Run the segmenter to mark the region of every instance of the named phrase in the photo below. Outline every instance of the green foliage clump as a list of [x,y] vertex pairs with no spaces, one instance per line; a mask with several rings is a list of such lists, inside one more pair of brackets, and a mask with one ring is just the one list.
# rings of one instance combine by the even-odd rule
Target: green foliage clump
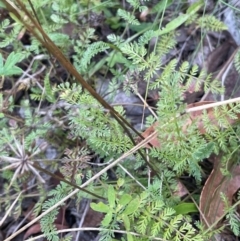
[[[110,71],[114,76],[109,89],[115,94],[119,86],[124,85],[127,91],[137,92],[134,78],[146,82],[147,90],[156,90],[159,94],[155,115],[147,118],[146,122],[150,126],[157,120],[156,129],[159,146],[146,151],[142,148],[138,148],[134,142],[136,135],[132,133],[129,126],[124,128],[112,114],[113,110],[102,105],[83,87],[75,83],[76,79],[69,77],[68,81],[51,87],[52,66],[45,72],[42,81],[44,86],[37,80],[23,90],[30,90],[30,98],[39,104],[35,111],[31,109],[29,100],[22,101],[21,106],[24,110],[24,120],[21,119],[21,125],[10,128],[8,122],[13,112],[13,96],[6,97],[0,93],[0,123],[2,127],[0,131],[0,155],[3,177],[7,182],[5,188],[8,201],[4,208],[10,208],[10,186],[17,193],[31,176],[36,175],[38,182],[45,183],[36,167],[38,162],[53,170],[58,170],[61,162],[65,163],[61,170],[68,183],[62,182],[54,189],[50,191],[46,201],[44,196],[39,198],[34,210],[34,215],[51,210],[40,221],[42,231],[48,240],[58,241],[59,239],[54,222],[59,211],[59,204],[72,191],[79,201],[83,197],[92,197],[89,193],[84,195],[82,189],[78,192],[68,185],[71,180],[75,186],[86,186],[93,193],[100,193],[105,201],[95,201],[91,203],[91,208],[105,214],[100,227],[101,240],[107,241],[114,240],[114,234],[120,231],[123,235],[122,240],[134,241],[147,240],[177,240],[196,241],[207,240],[219,231],[208,231],[200,222],[194,222],[191,213],[197,211],[196,204],[184,202],[176,195],[178,180],[185,173],[200,185],[203,178],[201,162],[212,154],[222,153],[226,158],[222,160],[226,164],[231,156],[236,153],[239,147],[239,127],[230,125],[230,120],[236,120],[240,111],[239,105],[233,104],[213,108],[210,117],[206,110],[188,125],[192,114],[186,112],[185,96],[190,87],[196,92],[202,90],[220,95],[224,91],[218,80],[213,79],[211,74],[186,61],[180,63],[175,57],[166,62],[172,49],[176,46],[177,28],[183,24],[187,25],[191,24],[205,31],[220,31],[226,29],[224,24],[211,15],[201,15],[197,12],[203,6],[203,1],[198,1],[190,6],[184,13],[172,19],[164,26],[159,16],[173,1],[163,1],[153,8],[152,13],[158,13],[152,28],[144,28],[132,37],[125,39],[125,35],[118,32],[109,34],[106,41],[97,39],[97,31],[89,26],[82,28],[87,22],[91,8],[96,14],[102,11],[114,19],[106,5],[110,2],[82,1],[69,1],[37,1],[33,3],[39,22],[51,40],[66,57],[71,53],[73,65],[84,77],[93,77],[97,70]],[[33,33],[30,45],[26,48],[21,42],[17,41],[19,32],[24,30],[24,24],[15,16],[11,16],[15,23],[12,27],[8,19],[2,21],[0,29],[0,47],[4,48],[10,45],[13,50],[6,59],[0,54],[0,73],[3,79],[22,74],[23,70],[17,64],[32,55],[38,55],[45,51]],[[137,0],[127,0],[128,8],[124,9],[116,2],[118,25],[125,28],[124,32],[131,31],[143,26],[135,13],[146,11],[147,7]],[[78,154],[69,154],[70,158],[48,164],[49,160],[39,159],[45,147],[35,144],[42,138],[50,143],[54,141],[61,144],[61,151],[70,147]],[[239,227],[234,211],[229,208],[227,218],[235,235],[239,235]],[[98,167],[85,171],[83,165],[90,166],[88,154],[92,152],[102,161]],[[63,30],[67,24],[72,24],[77,29],[81,28],[81,33],[66,34]],[[124,116],[124,109],[120,106],[115,108],[116,116]],[[21,211],[22,197],[14,210],[19,217]],[[112,169],[115,175],[114,180],[108,180],[107,169]],[[72,146],[80,142],[86,142],[87,150]],[[80,165],[71,164],[73,158],[87,162]],[[235,68],[239,71],[239,53],[235,59]],[[43,102],[52,106],[40,112]],[[37,61],[33,69],[39,69],[42,61]],[[151,49],[150,42],[156,38],[155,46]],[[50,66],[56,65],[49,58],[47,61]],[[106,171],[102,172],[101,165],[107,165]],[[183,203],[187,210],[179,211]],[[38,184],[39,193],[43,191],[43,187]],[[81,20],[77,17],[79,13],[83,14]],[[122,162],[113,162],[122,157]],[[32,10],[31,4],[24,3]],[[199,128],[199,120],[204,131]],[[102,57],[100,53],[108,55]],[[154,174],[150,173],[150,166]],[[11,32],[6,30],[11,27]],[[81,165],[81,170],[76,170]]]
[[[123,129],[116,120],[111,118],[109,113],[86,91],[82,90],[81,86],[74,84],[71,87],[69,83],[65,83],[58,86],[56,90],[59,94],[60,98],[66,101],[70,104],[69,107],[67,107],[69,119],[69,124],[71,128],[71,132],[74,137],[80,137],[86,139],[88,145],[101,156],[108,158],[116,157],[121,154],[132,148],[133,144],[128,136],[123,134]],[[122,111],[122,115],[124,110],[118,108],[119,111]]]
[[190,216],[184,216],[181,214],[177,214],[173,207],[169,203],[165,203],[164,199],[159,188],[160,182],[156,181],[151,184],[146,191],[142,192],[135,196],[130,195],[125,193],[119,196],[115,189],[109,185],[108,188],[108,205],[101,202],[97,203],[92,203],[91,206],[94,210],[106,213],[105,218],[102,220],[101,225],[103,229],[101,240],[111,240],[114,235],[112,230],[116,229],[116,233],[120,229],[120,225],[125,227],[127,240],[144,240],[148,239],[161,238],[165,240],[204,240],[204,236],[196,229],[192,226]]
[[[55,209],[54,209],[49,213],[42,218],[40,222],[40,224],[45,236],[48,240],[58,241],[60,240],[57,234],[57,230],[54,224],[54,222],[59,211],[59,207]],[[62,182],[55,188],[57,189],[51,190],[48,194],[49,198],[50,197],[47,201],[46,200],[42,206],[42,210],[43,212],[51,208],[65,197],[66,193],[69,193],[72,189],[72,187],[67,184]]]

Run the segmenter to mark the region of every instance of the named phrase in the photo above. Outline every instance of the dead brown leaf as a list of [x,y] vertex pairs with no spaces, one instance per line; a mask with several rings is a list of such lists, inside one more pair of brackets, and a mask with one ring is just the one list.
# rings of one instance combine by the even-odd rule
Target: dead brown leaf
[[209,73],[213,73],[217,71],[224,63],[228,58],[230,53],[229,54],[231,47],[236,47],[229,41],[227,41],[219,46],[210,53],[208,57],[206,62],[207,72]]
[[94,211],[93,209],[89,208],[86,215],[84,220],[83,227],[99,227],[104,217],[104,214],[99,212]]
[[212,157],[214,162],[214,168],[206,182],[201,194],[200,201],[200,209],[204,217],[201,217],[202,221],[208,226],[210,226],[220,219],[224,214],[224,203],[220,195],[222,192],[226,196],[230,206],[232,203],[233,196],[240,187],[240,166],[235,166],[229,170],[231,174],[231,177],[225,176],[224,177],[220,169],[221,167],[220,160],[220,156],[216,156]]

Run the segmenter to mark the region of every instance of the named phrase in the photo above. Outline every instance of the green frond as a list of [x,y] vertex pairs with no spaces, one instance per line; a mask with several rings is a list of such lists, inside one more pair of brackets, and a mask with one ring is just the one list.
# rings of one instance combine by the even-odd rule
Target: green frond
[[49,33],[48,35],[49,37],[55,44],[56,45],[60,48],[61,48],[64,53],[66,53],[70,47],[71,43],[69,36],[65,34],[59,33]]
[[[185,61],[180,65],[179,69],[179,73],[180,73],[179,77],[180,83],[183,83],[184,79],[185,81],[186,75],[188,73],[190,66],[188,62],[186,61]],[[187,86],[189,85],[187,84],[186,84]]]
[[5,19],[1,22],[0,26],[0,30],[1,34],[3,30],[4,31],[10,24],[10,23],[9,19]]
[[204,91],[206,92],[210,91],[215,94],[220,94],[224,93],[224,87],[222,86],[221,85],[220,81],[215,79],[213,80],[212,81],[211,75],[212,74],[206,76],[208,77],[205,78],[204,85]]
[[136,25],[140,25],[140,22],[136,19],[134,15],[133,15],[127,11],[123,9],[118,9],[117,14],[129,24]]
[[68,21],[59,15],[55,14],[53,14],[52,13],[51,18],[53,21],[54,22],[61,25],[64,24],[68,23]]
[[150,215],[143,215],[139,217],[139,221],[137,223],[136,228],[135,226],[136,231],[140,233],[141,234],[145,234],[147,230],[147,227],[149,223],[151,220],[151,219]]
[[30,97],[32,100],[39,101],[40,101],[42,97],[42,94],[40,93],[32,93],[31,95],[30,93]]
[[57,30],[61,29],[62,25],[63,24],[54,23],[48,24],[50,23],[46,24],[45,24],[42,26],[43,28],[46,32],[47,33],[51,34],[52,33],[56,32]]
[[[152,83],[151,83],[149,88],[152,89],[157,89],[161,87],[161,86],[165,87],[164,86],[168,85],[169,82],[171,82],[171,78],[175,78],[173,77],[177,63],[177,61],[178,60],[174,59],[169,62],[169,63],[164,69],[160,77],[159,77]],[[176,74],[175,77],[176,79]],[[178,84],[177,82],[176,84]]]
[[41,45],[40,43],[36,38],[32,37],[31,44],[31,45],[28,50],[31,52],[32,52],[37,55],[39,54],[41,49]]
[[69,82],[67,82],[60,84],[56,89],[55,87],[54,92],[56,92],[60,91],[60,98],[64,100],[65,100],[71,104],[76,105],[80,97],[82,92],[82,88],[81,86],[76,84],[77,83],[73,83],[72,86],[71,86]]
[[73,240],[73,235],[71,234],[67,234],[66,236],[61,239],[61,241],[69,241]]
[[16,44],[17,40],[17,36],[21,30],[22,26],[23,25],[17,24],[16,23],[12,29],[11,29],[10,33],[6,34],[4,32],[6,27],[7,28],[9,26],[9,22],[8,21],[4,21],[6,22],[3,22],[3,26],[0,30],[0,34],[5,37],[0,41],[0,48],[3,48],[8,46],[15,42]]
[[111,34],[107,36],[108,40],[113,43],[118,47],[121,46],[119,45],[125,41],[121,38],[121,37],[114,34]]
[[235,236],[239,236],[240,232],[240,225],[237,212],[236,210],[231,209],[228,211],[228,215],[227,213],[226,217],[229,222],[231,229],[233,232]]
[[40,213],[42,209],[43,202],[45,201],[46,195],[42,195],[42,197],[41,195],[38,201],[34,206],[33,213],[34,217],[37,217]]
[[144,46],[144,45],[148,44],[151,39],[158,36],[158,31],[150,30],[147,31],[139,37],[138,41],[138,45]]
[[80,72],[81,72],[85,73],[87,70],[87,66],[89,65],[92,58],[99,53],[104,51],[110,47],[105,43],[101,41],[96,42],[91,44],[89,44],[80,61],[80,65],[77,64],[76,68],[80,70]]
[[[41,228],[46,238],[50,241],[59,241],[59,238],[57,234],[57,229],[54,224],[54,221],[59,211],[59,207],[50,212],[41,219],[40,222]],[[63,182],[61,182],[56,188],[56,189],[50,191],[48,195],[50,198],[43,203],[42,207],[42,211],[46,211],[58,202],[69,193],[72,189],[69,185]]]
[[175,33],[173,32],[169,32],[171,33],[165,34],[159,37],[159,42],[157,44],[157,52],[160,58],[161,59],[164,55],[168,53],[176,46],[177,42],[175,38]]
[[192,66],[192,67],[190,71],[190,75],[192,76],[196,76],[199,70],[198,66],[196,65]]
[[106,113],[102,106],[89,94],[85,91],[83,92],[79,89],[76,92],[76,88],[80,88],[74,84],[71,87],[69,83],[65,83],[60,85],[58,89],[59,94],[61,99],[63,99],[69,103],[77,106],[78,111],[73,109],[69,109],[69,115],[70,119],[69,124],[71,126],[71,130],[74,136],[79,136],[87,140],[88,145],[92,148],[101,156],[105,156],[109,158],[109,159],[116,154],[120,154],[130,149],[133,145],[130,139],[127,135],[123,134],[123,129],[115,119],[111,119],[110,115]]
[[134,9],[138,9],[140,5],[140,1],[138,0],[127,0],[127,1]]
[[165,205],[163,201],[161,200],[157,200],[159,201],[155,201],[151,203],[151,207],[149,211],[152,215],[156,215],[158,213],[160,213],[158,212],[163,210],[161,209],[163,209]]
[[199,17],[200,16],[196,13],[191,15],[190,15],[186,22],[185,23],[186,27],[187,26],[191,24],[195,24],[197,20]]
[[[135,42],[133,43],[125,43],[120,46],[121,51],[129,57],[127,58],[132,60],[134,65],[136,65],[140,64],[145,63],[145,57],[147,53],[147,51],[145,47],[144,46],[140,46]],[[145,64],[141,66],[140,69],[143,70],[146,68]]]
[[[182,215],[178,215],[174,217],[173,217],[170,222],[168,226],[164,229],[164,233],[163,238],[167,240],[169,240],[173,239],[175,235],[174,234],[179,232],[179,227],[182,228],[181,225],[183,218],[183,216]],[[176,236],[180,236],[178,233]]]
[[239,49],[234,58],[234,65],[238,73],[240,74],[240,52]]
[[49,74],[47,74],[44,79],[45,95],[47,100],[51,103],[57,102],[56,101],[56,100],[53,94],[52,88],[50,83]]
[[199,17],[196,22],[199,27],[208,31],[219,31],[226,30],[227,28],[225,24],[217,19],[215,16],[211,15],[206,15]]
[[[160,68],[161,66],[161,61],[159,60],[159,56],[153,53],[152,53],[147,57],[146,61],[148,64],[147,68],[144,75],[144,80],[146,81],[150,81]],[[141,71],[141,68],[140,69]]]

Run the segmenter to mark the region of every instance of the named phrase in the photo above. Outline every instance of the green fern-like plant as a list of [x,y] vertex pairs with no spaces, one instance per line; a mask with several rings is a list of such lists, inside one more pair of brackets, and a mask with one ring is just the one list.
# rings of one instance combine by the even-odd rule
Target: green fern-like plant
[[[190,6],[184,13],[172,19],[164,26],[162,20],[157,19],[155,25],[159,24],[159,30],[147,29],[126,40],[124,35],[110,34],[107,38],[109,42],[98,41],[95,29],[89,27],[86,23],[88,7],[97,11],[104,9],[107,16],[109,12],[104,1],[100,7],[97,1],[59,1],[34,2],[34,10],[43,29],[58,48],[65,56],[74,51],[72,58],[76,70],[85,76],[90,76],[91,69],[98,59],[100,53],[105,53],[109,55],[101,59],[99,66],[104,66],[103,71],[109,70],[115,77],[110,86],[112,95],[122,83],[126,91],[138,92],[133,78],[147,82],[147,89],[157,90],[160,96],[157,104],[156,115],[148,117],[146,121],[149,127],[156,121],[157,136],[160,146],[144,152],[149,165],[153,166],[156,173],[151,174],[143,159],[144,155],[134,152],[115,167],[110,166],[116,178],[111,181],[106,172],[98,176],[100,181],[88,184],[88,190],[101,193],[106,202],[93,202],[90,207],[105,214],[100,227],[101,240],[107,241],[114,240],[114,232],[122,231],[124,240],[152,240],[156,239],[197,241],[207,240],[218,231],[206,231],[203,225],[194,222],[191,216],[176,211],[182,201],[175,194],[179,177],[186,173],[200,184],[203,176],[200,162],[214,153],[224,153],[226,163],[239,147],[239,127],[230,125],[230,120],[236,120],[240,110],[239,105],[235,104],[213,108],[214,123],[205,110],[200,117],[205,133],[200,132],[197,119],[186,128],[183,128],[191,116],[186,113],[185,93],[191,88],[196,92],[202,90],[220,94],[224,91],[218,81],[197,66],[185,61],[181,64],[175,57],[165,64],[167,57],[176,44],[176,29],[183,24],[193,24],[206,31],[220,31],[227,28],[213,16],[199,16],[198,11],[203,5],[203,1],[198,1]],[[20,157],[30,157],[21,159],[20,169],[27,160],[32,171],[37,175],[34,168],[35,158],[45,148],[35,143],[42,137],[49,139],[56,133],[56,137],[61,139],[61,148],[65,148],[69,139],[86,141],[87,149],[103,160],[103,166],[108,164],[134,148],[134,143],[124,129],[110,114],[109,110],[105,108],[83,88],[72,80],[51,88],[50,73],[46,73],[43,78],[44,88],[30,86],[31,98],[40,103],[37,109],[40,110],[42,100],[57,106],[54,110],[37,112],[31,109],[29,101],[22,101],[21,106],[24,110],[24,125],[11,130],[7,127],[8,117],[4,104],[4,95],[0,95],[1,118],[0,145],[1,168],[5,181],[6,199],[10,200],[9,185],[16,194],[21,191],[22,185],[32,175],[21,176],[19,167],[16,163]],[[0,27],[0,46],[5,47],[12,44],[13,52],[4,60],[0,54],[0,72],[2,77],[22,74],[22,70],[15,65],[32,54],[40,54],[43,50],[41,44],[36,38],[32,37],[30,46],[26,47],[18,40],[19,32],[24,30],[22,23],[12,15],[12,19],[16,21],[10,32],[5,30],[10,27],[10,20],[4,20]],[[53,190],[49,192],[48,199],[40,198],[34,210],[36,216],[41,210],[46,212],[73,191],[72,187],[62,182]],[[120,25],[135,32],[133,25],[141,25],[135,14],[147,9],[139,0],[127,0],[130,11],[118,6],[117,15],[125,21]],[[66,181],[74,181],[79,186],[93,179],[95,173],[101,169],[101,165],[95,169],[77,171],[69,165],[70,160],[65,159],[61,170]],[[59,211],[58,207],[41,218],[41,227],[46,239],[55,241],[59,240],[54,222]],[[61,32],[65,24],[73,24],[78,27],[86,25],[75,38]],[[239,227],[233,211],[229,208],[227,217],[234,233],[239,235]],[[77,153],[65,152],[71,160],[88,155],[77,147],[72,149]],[[161,14],[172,1],[162,1],[151,11]],[[91,196],[80,191],[76,195],[77,201]],[[22,197],[14,210],[17,216],[20,216]],[[148,45],[153,38],[158,39],[152,50]],[[61,119],[58,126],[51,126],[55,117]],[[235,56],[235,66],[239,72],[239,55]],[[124,108],[116,107],[118,114],[124,116]],[[57,161],[50,166],[55,170],[60,168]],[[9,112],[13,109],[11,104],[12,98],[8,97]],[[52,117],[45,123],[41,115]],[[4,206],[8,209],[11,205],[9,200]],[[76,18],[79,12],[84,16],[80,19]],[[31,4],[27,3],[27,8],[32,9]],[[63,134],[66,128],[69,136]],[[41,12],[44,6],[46,15]],[[6,162],[13,162],[9,167]],[[44,181],[39,174],[39,181]],[[37,62],[35,70],[40,66]],[[93,163],[86,163],[88,167]]]
[[[173,207],[165,202],[159,192],[159,182],[149,186],[148,190],[140,193],[136,196],[132,196],[128,194],[124,194],[118,197],[116,190],[110,185],[108,189],[108,204],[101,203],[92,203],[91,206],[94,210],[106,213],[105,217],[102,222],[101,225],[103,229],[101,240],[106,240],[104,241],[112,240],[114,229],[120,229],[121,225],[125,227],[127,240],[145,240],[146,236],[148,239],[161,238],[165,240],[204,240],[204,236],[195,229],[191,223],[191,218],[180,214],[177,214]],[[106,229],[107,226],[108,232]]]
[[[60,240],[57,234],[57,230],[54,224],[54,220],[55,220],[59,210],[59,208],[53,209],[50,213],[46,215],[41,219],[40,224],[45,236],[48,240],[58,241]],[[42,206],[42,211],[45,211],[50,208],[55,204],[60,201],[61,201],[62,198],[66,196],[66,194],[70,192],[72,189],[72,187],[65,183],[61,182],[56,188],[48,193],[49,198],[50,197],[47,201],[46,200]]]
[[[133,145],[129,137],[125,135],[122,128],[116,120],[112,119],[107,111],[102,108],[100,104],[91,96],[78,85],[74,84],[71,87],[70,83],[60,84],[55,90],[60,94],[60,98],[68,102],[71,106],[75,106],[75,108],[68,108],[69,122],[71,129],[72,134],[76,137],[80,137],[85,139],[90,147],[97,152],[100,156],[105,157],[109,159],[117,156],[133,147]],[[123,109],[118,109],[119,111],[123,113]]]

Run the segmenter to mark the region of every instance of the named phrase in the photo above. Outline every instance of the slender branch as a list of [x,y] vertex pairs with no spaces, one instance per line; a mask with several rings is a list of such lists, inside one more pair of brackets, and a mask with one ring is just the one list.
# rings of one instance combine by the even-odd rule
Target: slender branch
[[[111,231],[117,233],[126,234],[130,234],[134,236],[136,236],[148,238],[152,240],[154,240],[169,241],[161,238],[148,236],[139,234],[134,232],[130,232],[122,230],[113,230],[102,228],[88,227],[84,227],[82,228],[78,228],[64,229],[56,231],[58,234],[61,233],[71,232],[82,231]],[[40,239],[45,237],[45,235],[40,235],[35,237],[24,240],[26,241],[32,241]]]

